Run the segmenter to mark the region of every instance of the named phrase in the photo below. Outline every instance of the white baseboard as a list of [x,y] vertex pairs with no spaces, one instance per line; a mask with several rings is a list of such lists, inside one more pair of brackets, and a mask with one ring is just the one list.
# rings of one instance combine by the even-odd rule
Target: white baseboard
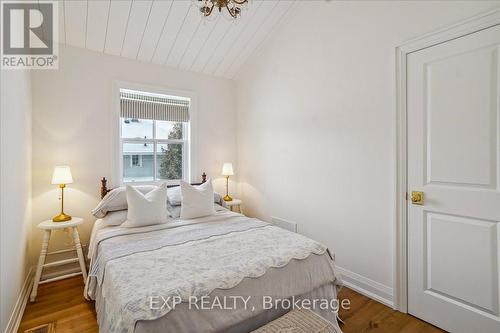
[[342,279],[345,286],[357,292],[375,300],[389,307],[393,308],[393,289],[390,287],[363,276],[341,267],[336,266],[336,268],[341,275],[342,275]]
[[24,282],[20,293],[16,302],[15,306],[5,330],[5,333],[17,333],[19,327],[30,295],[33,284],[35,270],[31,266]]

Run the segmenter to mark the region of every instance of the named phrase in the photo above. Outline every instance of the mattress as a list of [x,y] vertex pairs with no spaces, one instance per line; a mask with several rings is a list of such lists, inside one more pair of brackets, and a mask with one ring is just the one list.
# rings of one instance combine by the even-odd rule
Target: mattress
[[86,297],[95,300],[100,332],[249,332],[277,318],[307,300],[309,308],[334,324],[338,330],[335,302],[340,281],[336,275],[332,257],[327,249],[320,244],[305,237],[224,209],[213,216],[189,220],[176,220],[167,224],[137,228],[103,227],[100,220],[96,221],[91,237],[89,252],[91,266],[85,292]]

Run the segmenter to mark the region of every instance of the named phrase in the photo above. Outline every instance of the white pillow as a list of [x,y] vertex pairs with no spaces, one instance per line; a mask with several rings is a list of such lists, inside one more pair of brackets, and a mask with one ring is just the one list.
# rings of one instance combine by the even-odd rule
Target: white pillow
[[[101,218],[105,216],[109,212],[113,211],[126,210],[127,208],[127,200],[125,187],[121,187],[114,189],[107,194],[99,203],[96,208],[93,209],[91,213],[97,218]],[[145,194],[157,188],[157,186],[151,185],[141,185],[136,187],[141,193]]]
[[[174,206],[180,206],[182,203],[182,199],[181,190],[180,186],[174,186],[176,187],[169,188],[167,192],[168,201],[169,205]],[[214,202],[217,203],[221,204],[222,198],[222,196],[218,193],[214,192]],[[202,185],[194,185],[195,189]]]
[[167,195],[167,186],[165,182],[157,188],[145,194],[143,194],[135,188],[131,186],[126,186],[126,192],[128,207],[127,221],[124,222],[121,226],[130,228],[165,223],[168,219],[168,214],[166,205]]
[[102,219],[102,226],[116,226],[120,225],[127,220],[127,210],[122,210],[120,211],[115,211],[107,213]]
[[195,187],[181,180],[180,185],[182,197],[182,202],[180,218],[183,219],[189,219],[211,215],[215,214],[214,201],[214,193],[211,181],[209,180],[203,184]]

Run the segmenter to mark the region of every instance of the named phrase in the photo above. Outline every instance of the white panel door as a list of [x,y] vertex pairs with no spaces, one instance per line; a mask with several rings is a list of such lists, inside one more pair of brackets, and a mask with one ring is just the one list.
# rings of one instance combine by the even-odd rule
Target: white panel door
[[[500,97],[500,27],[496,26],[412,53],[407,56],[408,170],[408,312],[450,332],[500,333],[499,295],[500,193],[499,111]],[[424,192],[424,205],[413,204],[411,198],[412,191]]]

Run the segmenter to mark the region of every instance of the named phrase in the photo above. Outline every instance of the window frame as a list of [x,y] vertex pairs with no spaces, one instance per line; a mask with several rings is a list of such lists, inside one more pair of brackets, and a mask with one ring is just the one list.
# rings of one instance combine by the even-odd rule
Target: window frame
[[[124,118],[119,117],[120,127],[120,142],[121,148],[120,148],[122,159],[123,159],[123,145],[127,143],[138,144],[152,144],[153,148],[153,181],[123,181],[123,160],[122,162],[122,172],[121,176],[123,184],[151,183],[166,182],[170,185],[178,185],[181,179],[161,179],[157,177],[158,168],[157,157],[157,145],[162,144],[182,144],[182,162],[183,168],[182,172],[183,176],[182,180],[186,179],[185,175],[188,173],[189,160],[186,152],[189,151],[189,145],[190,145],[188,136],[190,127],[190,122],[182,122],[183,139],[157,139],[156,134],[157,120],[152,120],[152,138],[123,138],[121,134],[122,121]],[[142,167],[142,155],[138,155],[140,158],[140,164]],[[130,154],[131,157],[138,154]],[[131,158],[131,167],[133,167]]]
[[[157,184],[165,181],[169,185],[178,185],[180,180],[173,180],[157,179],[156,152],[156,144],[154,144],[154,168],[153,181],[141,181],[125,182],[123,178],[123,140],[128,142],[141,143],[147,142],[154,143],[179,143],[183,142],[183,180],[189,182],[195,181],[202,176],[198,168],[197,111],[197,95],[193,92],[129,82],[121,81],[113,81],[112,93],[113,105],[111,133],[112,137],[112,146],[111,151],[113,152],[111,177],[110,178],[111,184],[121,186],[127,184]],[[183,140],[156,139],[121,139],[120,92],[121,89],[135,90],[186,98],[190,99],[190,121],[187,123],[183,123]],[[153,123],[153,138],[156,138],[156,127]]]

